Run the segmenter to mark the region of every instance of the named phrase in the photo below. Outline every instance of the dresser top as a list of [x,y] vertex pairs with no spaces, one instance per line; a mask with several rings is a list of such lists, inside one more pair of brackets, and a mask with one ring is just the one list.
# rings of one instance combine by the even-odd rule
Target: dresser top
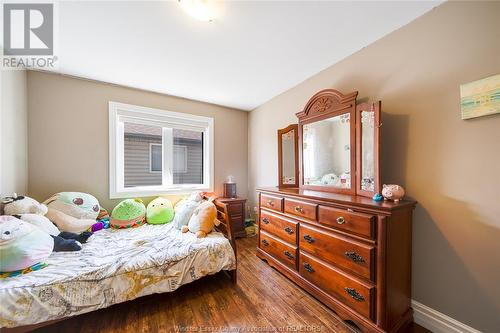
[[388,201],[383,200],[378,202],[366,197],[354,195],[341,194],[328,192],[309,190],[298,188],[289,188],[268,187],[264,188],[257,188],[258,192],[272,193],[287,196],[330,202],[341,204],[346,204],[356,206],[389,211],[413,207],[415,206],[417,202],[412,200],[402,200],[398,202]]

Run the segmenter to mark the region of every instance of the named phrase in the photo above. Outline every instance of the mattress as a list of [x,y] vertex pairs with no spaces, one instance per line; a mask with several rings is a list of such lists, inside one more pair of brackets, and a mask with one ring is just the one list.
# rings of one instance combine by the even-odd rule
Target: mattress
[[89,312],[146,295],[173,291],[183,285],[210,274],[214,274],[222,270],[232,270],[236,268],[236,261],[233,250],[229,242],[221,233],[213,232],[203,239],[197,239],[193,233],[183,234],[171,224],[164,225],[145,225],[134,229],[116,230],[109,229],[96,232],[83,247],[82,251],[53,253],[45,262],[49,265],[46,268],[23,275],[0,280],[0,327],[11,327],[34,324]]

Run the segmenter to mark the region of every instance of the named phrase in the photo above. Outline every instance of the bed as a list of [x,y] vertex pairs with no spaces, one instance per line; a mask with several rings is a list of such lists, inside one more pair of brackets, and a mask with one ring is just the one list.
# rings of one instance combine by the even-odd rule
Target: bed
[[95,233],[80,252],[63,252],[53,253],[46,261],[48,267],[17,277],[2,279],[0,286],[0,327],[5,328],[17,327],[16,331],[25,331],[48,323],[99,309],[147,295],[174,291],[181,286],[208,275],[223,271],[229,272],[232,279],[236,282],[236,255],[234,241],[230,226],[225,218],[228,213],[222,205],[217,207],[219,212],[219,218],[222,222],[217,232],[212,232],[205,238],[199,239],[192,233],[183,234],[171,224],[159,225],[145,225],[137,228],[121,230],[103,230]]

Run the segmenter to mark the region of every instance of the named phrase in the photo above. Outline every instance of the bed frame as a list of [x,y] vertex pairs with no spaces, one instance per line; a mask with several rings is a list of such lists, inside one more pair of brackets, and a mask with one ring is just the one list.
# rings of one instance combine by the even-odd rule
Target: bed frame
[[[216,230],[222,233],[229,241],[233,249],[235,255],[236,261],[236,269],[238,264],[237,259],[237,252],[234,234],[229,220],[228,208],[227,204],[215,202],[214,203],[217,209],[217,219],[221,222],[220,225],[216,227]],[[10,328],[1,328],[0,331],[3,333],[23,333],[27,332],[46,326],[51,325],[64,320],[71,318],[72,317],[68,317],[30,325],[21,326]],[[233,284],[237,284],[237,269],[228,271],[224,271],[230,278]],[[213,200],[213,196],[205,195],[204,199],[209,200]]]

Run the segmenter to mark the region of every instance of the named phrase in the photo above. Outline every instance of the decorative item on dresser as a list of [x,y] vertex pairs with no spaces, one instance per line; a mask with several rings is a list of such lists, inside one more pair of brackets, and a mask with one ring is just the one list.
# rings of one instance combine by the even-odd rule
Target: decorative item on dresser
[[320,91],[311,98],[302,112],[298,113],[299,154],[300,180],[299,187],[291,188],[278,187],[257,189],[259,196],[259,243],[256,254],[307,291],[337,312],[342,319],[351,321],[365,332],[401,332],[412,320],[411,297],[411,229],[412,213],[416,202],[405,200],[397,202],[372,200],[373,196],[380,191],[380,102],[356,104],[357,92],[346,95],[332,89]]
[[213,202],[217,206],[226,206],[228,216],[227,219],[231,224],[232,229],[235,237],[238,238],[242,237],[246,237],[246,232],[244,227],[245,215],[245,207],[246,199],[240,198],[218,198]]

